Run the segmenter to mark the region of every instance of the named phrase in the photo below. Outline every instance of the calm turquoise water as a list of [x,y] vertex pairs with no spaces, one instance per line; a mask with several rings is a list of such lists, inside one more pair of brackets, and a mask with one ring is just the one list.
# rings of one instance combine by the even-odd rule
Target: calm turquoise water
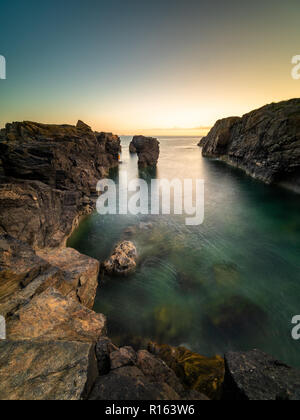
[[[123,238],[128,238],[124,232],[130,226],[138,226],[141,221],[153,223],[148,229],[135,228],[131,239],[136,243],[140,257],[138,271],[129,278],[100,278],[95,310],[108,316],[109,335],[119,344],[144,345],[149,339],[178,346],[182,344],[203,355],[223,354],[226,350],[245,350],[259,348],[294,366],[300,366],[300,343],[291,338],[291,318],[300,313],[300,216],[300,197],[282,189],[265,185],[220,162],[202,159],[201,150],[196,145],[198,139],[188,138],[161,138],[161,154],[157,173],[151,175],[160,178],[200,178],[205,180],[205,222],[200,227],[186,226],[182,216],[101,216],[94,214],[84,221],[69,241],[69,245],[84,253],[102,261],[108,257],[117,242]],[[131,138],[123,137],[123,170],[128,171],[130,179],[138,176],[137,158],[129,156],[128,147]]]

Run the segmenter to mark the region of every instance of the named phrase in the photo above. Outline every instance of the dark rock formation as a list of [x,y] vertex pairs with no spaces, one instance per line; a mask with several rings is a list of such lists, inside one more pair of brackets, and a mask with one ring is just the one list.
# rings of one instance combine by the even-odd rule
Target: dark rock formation
[[94,349],[95,345],[71,342],[56,342],[2,341],[0,339],[0,400],[76,400],[85,399],[89,393],[94,383],[97,376],[97,367]]
[[225,367],[226,371],[225,375],[223,399],[234,401],[235,400],[300,400],[300,370],[293,369],[258,350],[254,350],[246,353],[238,353],[230,352],[225,355]]
[[104,272],[111,275],[126,276],[130,274],[135,271],[136,267],[137,255],[137,251],[135,246],[132,242],[128,241],[124,241],[118,245],[113,252],[112,256],[108,260],[103,263],[103,268]]
[[[194,391],[188,391],[184,388],[175,374],[164,362],[146,351],[139,351],[137,354],[132,348],[128,347],[117,349],[106,339],[102,338],[96,348],[101,349],[100,352],[96,350],[100,375],[97,380],[90,396],[89,400],[178,400],[182,399],[207,400],[206,396]],[[101,365],[104,361],[105,370]]]
[[120,148],[120,138],[111,134],[94,132],[82,122],[78,122],[77,126],[57,125],[49,125],[27,122],[7,124],[5,129],[0,131],[0,153],[2,160],[4,177],[0,178],[0,234],[7,233],[29,244],[34,248],[57,247],[64,243],[81,216],[92,211],[94,204],[92,196],[96,193],[97,181],[107,175],[111,168],[117,167]]
[[173,347],[166,345],[159,345],[155,343],[149,343],[149,351],[156,355],[166,363],[175,373],[181,381],[188,389],[192,389],[206,395],[211,399],[216,400],[220,400],[222,393],[222,387],[224,379],[224,359],[218,356],[212,358],[208,358],[192,352],[184,347]]
[[79,191],[87,195],[96,189],[97,180],[108,174],[109,169],[118,165],[118,154],[120,150],[120,139],[112,134],[96,133],[83,123],[79,121],[76,127],[65,125],[47,125],[30,122],[7,124],[5,129],[1,130],[0,136],[0,149],[5,175],[18,179],[37,180],[43,182],[55,189]]
[[147,168],[153,168],[157,166],[160,151],[159,144],[158,140],[154,138],[141,136],[135,136],[129,146],[130,153],[137,153],[139,158],[138,163],[140,169]]
[[203,156],[221,159],[232,165],[242,169],[248,174],[267,183],[281,184],[300,192],[300,99],[293,99],[288,101],[268,105],[244,115],[242,118],[234,117],[218,121],[206,138],[202,139],[203,151]]

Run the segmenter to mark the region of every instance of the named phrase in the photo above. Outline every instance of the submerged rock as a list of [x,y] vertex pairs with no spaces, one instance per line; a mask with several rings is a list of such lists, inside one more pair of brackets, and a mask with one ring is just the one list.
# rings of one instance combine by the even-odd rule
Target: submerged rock
[[242,353],[234,352],[230,352],[225,355],[226,374],[225,375],[223,399],[234,401],[237,400],[300,400],[300,370],[291,368],[268,355],[258,350]]
[[219,356],[208,358],[192,352],[184,347],[173,347],[166,345],[159,345],[155,343],[149,343],[149,350],[160,358],[175,372],[177,376],[186,387],[206,395],[211,399],[221,399],[222,387],[224,379],[224,359]]
[[129,146],[130,153],[138,153],[138,164],[140,169],[147,168],[156,167],[158,160],[160,151],[159,144],[158,140],[154,138],[141,136],[135,136]]
[[260,329],[265,326],[267,319],[267,314],[260,306],[253,302],[242,296],[236,295],[225,300],[217,306],[210,309],[208,317],[203,321],[204,327],[211,327],[215,328],[220,336],[224,336],[228,339],[234,339],[244,334],[248,335],[252,334],[259,335]]
[[97,367],[94,349],[95,345],[71,342],[57,342],[53,341],[45,342],[13,341],[8,340],[4,341],[0,341],[0,400],[79,400],[86,399],[97,377]]
[[270,104],[249,113],[240,118],[235,117],[219,120],[211,130],[206,138],[202,140],[203,150],[203,156],[221,159],[234,166],[241,168],[248,174],[267,183],[281,184],[300,193],[300,99],[293,99],[288,101]]
[[137,251],[135,246],[132,242],[128,241],[124,241],[118,245],[113,252],[112,256],[108,260],[103,263],[103,268],[106,273],[112,275],[127,276],[135,271],[137,263]]

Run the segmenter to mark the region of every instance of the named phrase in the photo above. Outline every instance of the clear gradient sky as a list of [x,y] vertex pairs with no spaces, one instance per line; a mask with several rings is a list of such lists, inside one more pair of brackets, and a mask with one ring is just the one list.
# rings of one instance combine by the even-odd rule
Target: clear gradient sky
[[5,56],[7,61],[7,81],[0,80],[0,126],[12,121],[29,120],[51,123],[75,123],[80,118],[97,130],[112,131],[118,134],[144,133],[153,135],[184,134],[202,134],[198,128],[211,126],[219,118],[234,115],[241,115],[264,104],[300,96],[300,81],[291,78],[291,57],[300,53],[300,0],[254,0],[250,1],[188,0],[59,0],[0,0],[0,54]]

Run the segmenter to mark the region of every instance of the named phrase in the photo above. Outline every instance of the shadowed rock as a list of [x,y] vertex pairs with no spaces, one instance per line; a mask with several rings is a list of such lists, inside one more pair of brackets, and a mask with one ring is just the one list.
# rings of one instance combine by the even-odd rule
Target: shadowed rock
[[96,382],[89,399],[94,400],[176,400],[184,399],[187,400],[208,400],[205,396],[197,392],[187,390],[184,388],[175,374],[163,361],[152,355],[147,351],[139,351],[137,354],[131,347],[125,347],[118,349],[106,338],[102,338],[96,346],[96,351],[100,375]]
[[270,104],[245,115],[241,118],[235,117],[219,120],[206,137],[200,142],[203,147],[203,156],[217,158],[242,169],[248,174],[267,183],[281,184],[300,193],[300,98],[282,102]]
[[153,168],[157,166],[160,151],[159,144],[158,140],[154,138],[141,136],[135,136],[129,146],[130,153],[138,153],[138,164],[140,169],[147,168]]
[[94,207],[94,200],[92,196],[96,194],[96,186],[98,181],[109,174],[109,170],[118,166],[118,156],[121,149],[119,137],[109,133],[100,133],[94,132],[84,123],[78,122],[77,126],[63,125],[49,125],[29,122],[7,124],[5,129],[0,130],[0,152],[2,164],[2,175],[0,179],[0,234],[6,233],[29,244],[35,248],[55,247],[63,245],[82,215],[91,213]]
[[217,400],[221,398],[222,390],[222,386],[224,378],[224,359],[219,356],[208,358],[192,352],[184,347],[173,347],[166,345],[159,345],[155,343],[149,343],[149,351],[157,356],[161,359],[173,370],[184,385],[189,389],[195,390],[206,395],[211,399]]
[[231,401],[240,400],[300,400],[300,370],[291,368],[268,355],[258,350],[254,350],[246,353],[230,352],[225,355],[225,365],[226,369],[224,385],[224,391],[223,398]]

